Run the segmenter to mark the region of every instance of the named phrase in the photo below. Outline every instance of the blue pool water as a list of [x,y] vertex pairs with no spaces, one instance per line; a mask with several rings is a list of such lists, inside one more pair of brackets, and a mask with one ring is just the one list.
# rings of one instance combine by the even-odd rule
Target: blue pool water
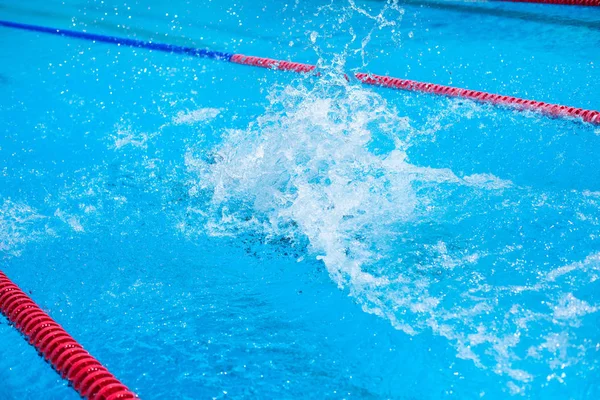
[[[0,28],[0,267],[121,380],[144,399],[264,398],[455,399],[591,399],[600,397],[600,129],[577,121],[553,119],[455,99],[366,87],[342,79],[342,72],[358,70],[600,110],[600,9],[491,2],[429,1],[234,1],[0,0],[0,19],[147,40],[319,64],[322,77],[305,77],[207,60]],[[77,396],[4,319],[0,319],[0,399],[73,399]]]

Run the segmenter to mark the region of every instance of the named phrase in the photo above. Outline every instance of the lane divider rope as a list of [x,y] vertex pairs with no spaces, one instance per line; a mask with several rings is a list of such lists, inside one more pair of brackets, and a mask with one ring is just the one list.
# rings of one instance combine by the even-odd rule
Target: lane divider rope
[[[416,92],[429,93],[450,97],[464,98],[483,103],[487,103],[509,107],[520,110],[530,110],[554,117],[568,117],[581,119],[586,122],[600,125],[600,112],[531,100],[527,100],[510,96],[504,96],[496,94],[416,81],[358,72],[353,75],[361,82],[365,84]],[[315,71],[316,66],[312,65],[244,55],[234,54],[230,60],[235,63],[272,69],[302,73]]]
[[596,6],[596,7],[600,6],[600,0],[499,0],[505,2],[513,2],[534,3],[538,3],[560,5],[565,5],[586,6]]
[[357,79],[366,84],[418,92],[429,93],[451,97],[455,97],[468,99],[483,103],[487,103],[506,106],[521,110],[529,110],[538,112],[553,117],[564,117],[579,118],[587,122],[600,125],[600,112],[596,111],[548,103],[532,100],[527,100],[510,96],[504,96],[490,93],[415,81],[363,73],[355,73]]
[[[486,103],[509,107],[519,110],[526,110],[535,111],[553,117],[580,119],[589,123],[600,125],[600,112],[596,111],[525,99],[429,83],[364,73],[359,72],[354,74],[357,79],[364,84],[373,85],[396,89],[469,99],[482,103]],[[60,29],[0,20],[0,26],[81,39],[151,50],[231,62],[238,64],[299,73],[312,73],[317,69],[315,65],[236,54],[154,42],[96,34],[65,29]],[[568,1],[580,1],[578,0],[564,0]],[[589,1],[600,1],[600,0],[585,0]]]
[[57,323],[46,313],[25,293],[7,277],[4,273],[0,271],[0,311],[28,340],[31,345],[35,347],[41,356],[52,365],[62,378],[70,382],[72,386],[83,398],[93,400],[116,400],[137,399],[136,395],[124,385],[90,354]]
[[0,26],[24,30],[80,39],[96,42],[106,43],[137,48],[141,48],[163,52],[188,55],[196,57],[230,61],[231,54],[203,49],[153,42],[105,35],[95,34],[85,32],[54,28],[20,23],[9,21],[0,20]]

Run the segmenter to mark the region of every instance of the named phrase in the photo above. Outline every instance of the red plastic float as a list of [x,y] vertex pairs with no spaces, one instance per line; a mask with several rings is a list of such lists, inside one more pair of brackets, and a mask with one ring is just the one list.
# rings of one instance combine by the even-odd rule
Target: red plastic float
[[26,294],[8,278],[5,274],[0,271],[0,312],[16,327],[63,378],[68,380],[76,391],[84,398],[92,400],[102,400],[134,399],[138,397],[124,385],[90,354]]

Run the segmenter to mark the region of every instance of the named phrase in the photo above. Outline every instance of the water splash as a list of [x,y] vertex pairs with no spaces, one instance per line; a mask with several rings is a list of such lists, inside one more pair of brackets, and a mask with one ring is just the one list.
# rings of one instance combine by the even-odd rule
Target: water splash
[[27,205],[13,202],[9,199],[5,199],[1,204],[0,209],[0,254],[12,256],[19,256],[24,245],[28,242],[35,239],[40,233],[36,223],[45,218]]
[[[456,111],[456,101],[430,115],[425,128],[415,126],[375,92],[347,82],[339,72],[349,56],[360,54],[363,67],[368,61],[367,46],[383,14],[364,13],[353,3],[343,11],[375,22],[362,40],[346,19],[341,24],[352,37],[344,53],[329,54],[326,46],[318,47],[330,37],[324,32],[309,33],[321,59],[320,66],[333,65],[316,84],[300,81],[271,89],[268,109],[245,129],[225,131],[220,144],[205,151],[206,145],[189,148],[186,157],[189,178],[186,204],[186,215],[178,226],[183,232],[198,229],[212,235],[252,235],[276,246],[294,246],[306,257],[321,259],[336,284],[350,292],[364,310],[389,320],[393,326],[412,336],[428,331],[447,339],[456,349],[457,356],[503,376],[511,393],[522,393],[529,385],[568,381],[573,376],[598,367],[598,342],[594,322],[599,308],[597,295],[600,253],[582,254],[567,248],[591,248],[589,237],[597,234],[600,195],[592,193],[534,191],[487,172],[465,176],[448,169],[421,166],[411,162],[410,151],[418,151],[419,142],[432,139],[449,127],[439,122],[456,113],[456,122],[474,109],[470,103]],[[69,224],[73,231],[89,230],[92,224],[76,213],[93,215],[128,200],[110,185],[126,186],[133,181],[148,190],[163,193],[179,182],[179,176],[159,178],[160,160],[147,159],[138,170],[109,172],[105,180],[91,181],[82,192],[68,190],[73,208],[53,214]],[[19,227],[36,213],[6,202],[0,217],[0,251],[17,249],[23,236]],[[111,148],[125,152],[146,150],[159,135],[145,135],[124,127],[110,137]],[[220,110],[205,109],[168,116],[168,122],[178,127],[215,118]],[[398,28],[383,21],[386,28]]]
[[[597,270],[597,255],[592,255],[585,261],[564,266],[555,264],[537,265],[551,242],[573,240],[567,226],[550,235],[546,224],[557,218],[565,219],[562,203],[571,205],[573,215],[587,215],[599,206],[582,193],[540,193],[487,173],[459,176],[450,170],[411,164],[409,153],[424,138],[430,138],[432,128],[417,130],[378,94],[331,76],[314,84],[301,82],[272,89],[269,109],[246,129],[225,131],[222,143],[208,151],[190,148],[185,160],[191,174],[189,215],[198,217],[208,235],[239,235],[251,233],[267,242],[297,246],[323,262],[336,284],[349,291],[364,310],[388,319],[395,327],[413,336],[427,330],[447,339],[456,347],[457,356],[506,377],[509,391],[520,394],[535,381],[566,380],[561,374],[572,365],[595,365],[588,318],[599,310],[596,299],[588,294]],[[525,222],[528,215],[538,215],[539,226]],[[582,230],[588,232],[592,225],[580,218]]]
[[[363,70],[369,65],[370,55],[368,49],[368,45],[374,37],[387,37],[391,40],[390,47],[401,46],[401,33],[400,26],[405,10],[398,5],[397,0],[388,0],[375,11],[364,5],[358,4],[353,0],[337,4],[333,0],[330,4],[319,7],[316,16],[322,16],[328,20],[335,21],[333,25],[318,31],[311,30],[306,33],[312,48],[318,57],[318,66],[322,68],[333,68],[340,71],[357,56],[360,62],[353,70]],[[330,43],[335,40],[341,46],[334,46]]]
[[220,109],[210,108],[202,108],[188,112],[180,111],[174,119],[173,117],[173,123],[176,125],[186,124],[191,125],[199,122],[208,121],[214,119],[220,113]]

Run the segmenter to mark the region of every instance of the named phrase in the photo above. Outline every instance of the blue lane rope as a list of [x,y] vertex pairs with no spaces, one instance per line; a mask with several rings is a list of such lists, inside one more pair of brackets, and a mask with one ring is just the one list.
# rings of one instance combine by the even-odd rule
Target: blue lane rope
[[0,26],[36,32],[46,33],[65,37],[69,37],[99,42],[152,50],[169,53],[179,54],[183,54],[196,57],[213,59],[217,60],[230,61],[233,54],[229,53],[189,47],[132,39],[76,31],[65,29],[60,29],[0,20]]

